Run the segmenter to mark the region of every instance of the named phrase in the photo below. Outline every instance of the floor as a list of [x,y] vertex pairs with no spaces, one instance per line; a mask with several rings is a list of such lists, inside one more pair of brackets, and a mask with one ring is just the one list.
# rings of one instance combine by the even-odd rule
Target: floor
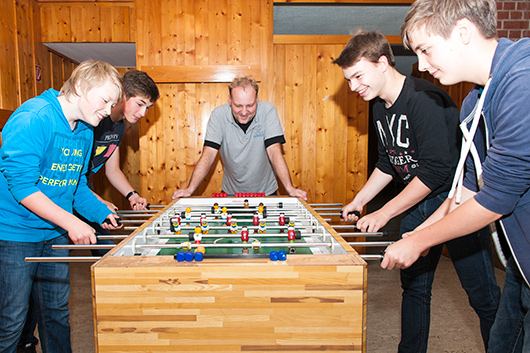
[[[429,344],[429,352],[440,353],[475,353],[484,352],[482,341],[479,331],[478,318],[468,303],[466,294],[460,285],[455,271],[450,260],[443,256],[438,267],[434,283],[432,302],[431,325]],[[400,317],[401,291],[398,271],[389,271],[381,269],[378,261],[368,261],[367,326],[367,353],[381,353],[396,352],[400,336]],[[90,264],[84,263],[72,263],[70,271],[71,275],[71,295],[70,300],[72,338],[73,353],[91,353],[95,351],[90,274]],[[400,219],[394,219],[385,229],[389,231],[389,237],[392,241],[397,235],[396,230]],[[496,274],[501,289],[504,278],[504,272],[497,268]],[[395,190],[386,190],[386,197],[391,196]],[[373,202],[367,209],[378,207]]]

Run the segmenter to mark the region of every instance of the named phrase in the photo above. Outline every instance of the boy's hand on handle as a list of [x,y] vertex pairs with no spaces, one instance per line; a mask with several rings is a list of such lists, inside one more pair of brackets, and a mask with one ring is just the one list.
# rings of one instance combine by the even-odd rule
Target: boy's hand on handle
[[346,205],[341,211],[341,220],[344,221],[350,222],[354,222],[360,218],[360,210],[356,210],[353,206],[350,205]]
[[68,235],[74,244],[79,245],[86,245],[95,244],[97,241],[94,228],[82,221],[76,218],[76,221],[72,222],[70,227],[67,229]]
[[138,194],[135,194],[129,198],[130,205],[132,210],[143,210],[147,209],[148,204],[147,199],[146,199],[142,197]]
[[122,227],[121,218],[119,217],[115,214],[109,214],[102,224],[102,228],[110,230],[120,229]]

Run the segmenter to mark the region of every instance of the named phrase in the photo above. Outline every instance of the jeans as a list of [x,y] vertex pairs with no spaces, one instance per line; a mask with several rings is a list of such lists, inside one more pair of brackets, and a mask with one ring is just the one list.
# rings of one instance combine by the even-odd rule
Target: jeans
[[513,257],[508,260],[504,285],[497,315],[493,326],[491,330],[488,353],[518,353],[530,351],[530,334],[524,334],[530,332],[530,316],[529,312],[530,304],[530,289],[526,283],[519,270]]
[[68,256],[68,250],[52,250],[53,245],[68,245],[68,235],[62,235],[48,241],[32,243],[5,241],[0,240],[0,302],[0,352],[7,353],[16,352],[18,342],[22,332],[30,303],[30,297],[34,296],[38,314],[37,319],[42,350],[44,353],[71,352],[68,299],[70,290],[69,283],[69,264],[62,262],[25,262],[25,257],[48,257],[55,256],[63,257]]
[[39,341],[35,336],[34,333],[37,326],[37,316],[40,314],[37,312],[38,304],[35,297],[31,295],[30,299],[30,303],[25,323],[22,331],[21,336],[19,343],[19,346],[25,347],[28,344],[32,344],[33,346],[37,346]]
[[[32,296],[31,300],[30,307],[27,314],[26,322],[23,329],[20,340],[19,345],[24,345],[30,343],[34,345],[38,345],[38,340],[34,334],[37,325],[38,306],[34,304],[35,300]],[[110,231],[102,228],[98,223],[89,221],[76,212],[74,210],[74,214],[83,221],[88,224],[96,230],[96,235],[111,235]],[[103,256],[112,249],[91,249],[92,256]],[[115,245],[114,241],[111,239],[97,239],[97,245]]]
[[[499,301],[500,291],[496,281],[492,259],[491,236],[486,228],[478,232],[445,243],[462,286],[467,294],[471,305],[479,317],[482,337],[486,348],[489,338],[490,329],[494,321]],[[432,285],[436,268],[442,252],[443,244],[431,248],[425,257],[420,257],[410,268],[400,271],[401,283],[403,291],[401,323],[401,341],[398,348],[399,352],[425,353],[427,349],[430,323],[430,310]],[[424,200],[406,212],[400,226],[400,234],[405,233],[414,229],[426,220],[446,199],[447,193],[443,193],[435,197]]]

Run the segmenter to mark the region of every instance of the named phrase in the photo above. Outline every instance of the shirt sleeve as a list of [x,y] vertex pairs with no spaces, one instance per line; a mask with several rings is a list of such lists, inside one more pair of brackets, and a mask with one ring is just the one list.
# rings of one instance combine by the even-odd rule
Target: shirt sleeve
[[87,185],[86,174],[83,174],[80,178],[79,183],[74,196],[73,208],[86,219],[100,224],[105,220],[108,215],[112,213],[106,205],[97,199],[93,192],[89,189]]
[[207,140],[205,140],[204,145],[205,146],[207,146],[215,149],[218,150],[220,149],[221,145],[211,141]]
[[224,116],[227,112],[227,107],[230,111],[228,104],[226,104],[215,108],[212,112],[208,121],[207,126],[205,137],[205,146],[207,141],[213,145],[209,146],[215,148],[215,144],[219,146],[218,150],[222,144],[223,140],[224,130]]
[[[267,144],[267,141],[273,138],[279,137],[283,138],[283,143],[285,142],[283,130],[280,121],[276,108],[271,103],[265,102],[260,102],[263,104],[259,106],[259,109],[264,109],[264,139]],[[272,142],[269,146],[273,144]]]
[[453,174],[456,161],[452,160],[458,158],[458,143],[461,138],[459,134],[458,125],[459,118],[456,106],[448,107],[447,104],[437,92],[433,91],[420,91],[411,106],[410,115],[413,127],[417,145],[419,166],[416,176],[432,191],[446,184]]
[[73,208],[86,219],[100,224],[105,220],[108,215],[112,213],[106,205],[99,200],[89,188],[87,184],[87,172],[89,168],[92,146],[90,145],[85,147],[85,156],[87,156],[84,161],[83,168],[79,180],[78,185],[74,193]]
[[277,143],[284,144],[286,141],[284,135],[280,135],[282,136],[277,136],[267,139],[264,141],[265,147],[266,148],[272,145]]
[[19,202],[28,196],[40,190],[37,186],[41,173],[39,168],[42,158],[42,151],[45,151],[51,137],[49,131],[49,124],[43,123],[48,117],[41,117],[33,113],[26,111],[21,111],[12,115],[2,132],[3,136],[3,143],[1,151],[2,166],[1,171],[4,175],[7,181],[8,187],[15,200]]
[[491,145],[484,160],[482,177],[484,185],[475,197],[476,201],[488,210],[500,214],[508,214],[512,212],[518,203],[522,195],[530,189],[530,145],[527,132],[530,125],[530,114],[528,108],[528,102],[530,102],[530,70],[526,69],[514,73],[506,78],[497,88],[492,98],[494,100],[484,115],[492,117],[491,123],[493,132],[491,139]]

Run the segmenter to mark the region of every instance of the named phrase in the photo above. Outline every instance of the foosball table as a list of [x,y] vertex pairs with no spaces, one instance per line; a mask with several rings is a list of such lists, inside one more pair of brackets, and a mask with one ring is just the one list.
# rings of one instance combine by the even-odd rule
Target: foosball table
[[141,225],[91,267],[96,347],[98,352],[306,352],[317,351],[340,352],[366,352],[366,263],[348,243],[316,212],[302,200],[286,197],[239,197],[197,198],[193,197],[174,201]]

